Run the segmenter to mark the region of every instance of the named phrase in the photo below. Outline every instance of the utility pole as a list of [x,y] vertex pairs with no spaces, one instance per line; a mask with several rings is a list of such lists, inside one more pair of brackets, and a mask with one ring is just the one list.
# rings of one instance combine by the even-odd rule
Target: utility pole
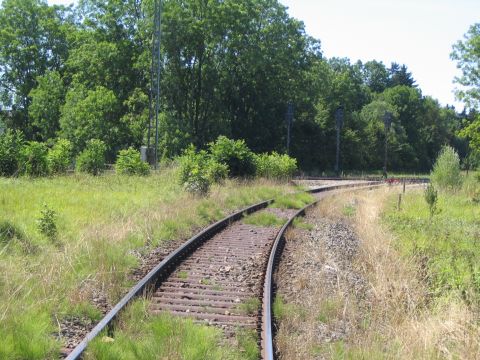
[[387,150],[388,146],[388,133],[391,127],[392,119],[392,113],[387,111],[388,112],[385,112],[383,120],[384,120],[385,141],[384,144],[384,157],[383,176],[386,180],[387,178],[387,164],[388,154]]
[[[160,106],[160,82],[161,60],[161,24],[162,0],[154,0],[154,23],[152,39],[152,56],[150,76],[150,98],[149,119],[147,153],[148,162],[157,170],[158,164],[158,141],[159,135],[158,131]],[[155,144],[153,149],[151,148],[152,126],[155,125]]]
[[340,173],[339,169],[340,153],[340,133],[343,126],[344,115],[344,111],[342,106],[339,106],[335,112],[336,128],[336,154],[335,173],[338,177]]
[[290,150],[291,132],[291,127],[293,122],[294,114],[294,107],[292,101],[288,102],[286,117],[287,129],[287,155],[290,155]]

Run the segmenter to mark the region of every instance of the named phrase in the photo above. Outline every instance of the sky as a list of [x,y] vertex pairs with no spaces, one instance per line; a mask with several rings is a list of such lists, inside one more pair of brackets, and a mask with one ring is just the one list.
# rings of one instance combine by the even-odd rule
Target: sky
[[[455,62],[450,59],[453,44],[463,38],[469,27],[480,20],[480,0],[278,0],[289,8],[289,14],[305,23],[307,33],[321,41],[323,53],[326,57],[348,57],[353,62],[374,60],[381,61],[388,66],[393,62],[406,65],[424,94],[438,99],[442,105],[455,105],[460,112],[464,106],[455,100],[453,78],[459,74]],[[71,4],[74,0],[49,0],[49,4]]]
[[455,62],[450,59],[453,44],[463,38],[469,27],[480,20],[480,0],[280,0],[289,10],[290,15],[304,22],[308,34],[321,40],[323,53],[326,57],[349,57],[353,63],[359,60],[364,62],[374,59],[382,62],[388,66],[394,61],[406,65],[424,94],[438,99],[442,105],[455,105],[460,112],[463,108],[463,104],[455,100],[453,79],[460,74]]

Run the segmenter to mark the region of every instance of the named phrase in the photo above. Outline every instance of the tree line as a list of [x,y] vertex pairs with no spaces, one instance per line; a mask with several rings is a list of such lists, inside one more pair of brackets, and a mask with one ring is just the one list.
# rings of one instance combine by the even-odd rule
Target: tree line
[[[159,126],[159,152],[162,159],[177,157],[192,143],[200,150],[220,135],[243,140],[255,152],[286,152],[286,114],[288,102],[294,105],[294,120],[292,128],[291,152],[303,170],[326,171],[333,169],[335,158],[335,110],[342,106],[345,116],[341,137],[341,168],[345,170],[381,169],[383,162],[383,117],[386,111],[394,115],[389,137],[389,169],[413,171],[428,171],[442,146],[448,144],[456,148],[463,159],[470,153],[468,127],[479,120],[474,106],[459,114],[453,107],[443,107],[435,99],[423,95],[407,66],[395,63],[388,65],[374,60],[354,63],[345,58],[324,58],[320,41],[308,35],[302,22],[289,16],[286,8],[275,0],[164,0],[162,10],[161,61],[161,106]],[[119,150],[146,144],[149,115],[150,81],[154,0],[80,0],[77,6],[50,6],[43,0],[3,0],[0,10],[0,127],[21,130],[26,140],[42,142],[51,147],[59,138],[70,140],[75,154],[80,153],[91,139],[98,139],[106,143],[107,159],[113,163]]]

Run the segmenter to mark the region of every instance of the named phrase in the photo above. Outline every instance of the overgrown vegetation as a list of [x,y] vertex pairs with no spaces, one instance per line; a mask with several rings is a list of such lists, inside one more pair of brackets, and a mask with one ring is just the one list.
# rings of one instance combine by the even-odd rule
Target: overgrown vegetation
[[115,169],[118,174],[131,175],[138,175],[145,176],[150,173],[150,166],[145,162],[141,160],[140,152],[132,148],[125,150],[121,150],[118,155],[117,160],[115,165]]
[[273,227],[281,225],[286,222],[286,219],[282,219],[278,217],[274,214],[270,212],[264,211],[260,211],[262,212],[257,212],[252,214],[245,217],[242,221],[247,224],[266,227]]
[[[129,274],[139,265],[139,258],[133,254],[147,254],[155,247],[167,241],[189,237],[196,230],[250,204],[277,197],[295,190],[291,187],[262,180],[245,182],[226,179],[222,186],[213,184],[208,198],[193,197],[182,190],[177,181],[179,169],[163,168],[161,173],[154,173],[149,176],[120,176],[113,174],[94,176],[79,174],[46,178],[0,178],[0,313],[2,325],[0,329],[0,359],[30,359],[37,346],[43,349],[36,358],[54,358],[62,344],[53,340],[52,333],[58,332],[58,323],[69,318],[97,321],[102,314],[91,301],[96,296],[105,296],[109,304],[114,304],[132,284]],[[39,231],[39,217],[44,219],[42,228],[52,230],[54,223],[56,230],[55,242]],[[42,216],[44,202],[55,215]],[[27,334],[36,333],[28,337],[12,335],[23,334],[23,328]]]
[[440,188],[440,189],[448,191],[454,191],[460,189],[462,182],[462,177],[460,171],[460,159],[457,152],[451,147],[447,146],[442,149],[435,163],[430,177],[432,182]]
[[105,166],[105,160],[106,146],[104,142],[100,140],[96,139],[92,139],[87,142],[86,147],[79,155],[76,160],[76,165],[77,171],[91,174],[92,175],[97,175],[101,174],[104,170]]
[[[201,359],[222,360],[253,360],[257,358],[252,355],[251,342],[245,341],[239,341],[240,345],[246,344],[245,349],[242,345],[238,350],[233,347],[222,344],[222,331],[214,327],[195,325],[192,320],[186,320],[166,314],[155,316],[148,316],[147,303],[137,300],[122,316],[120,328],[116,329],[111,341],[107,338],[100,336],[95,339],[88,348],[86,359],[105,360],[114,358],[123,359],[137,358],[146,359],[172,359],[195,360]],[[258,357],[258,349],[254,355]],[[254,343],[256,349],[258,344]]]

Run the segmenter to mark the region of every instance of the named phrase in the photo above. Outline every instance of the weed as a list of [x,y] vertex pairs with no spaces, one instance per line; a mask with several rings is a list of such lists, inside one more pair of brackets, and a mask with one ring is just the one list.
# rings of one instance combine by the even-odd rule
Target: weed
[[273,202],[272,207],[280,208],[293,209],[300,209],[309,204],[313,202],[314,200],[313,196],[307,193],[298,193],[296,194],[292,194],[283,196],[276,198],[274,204]]
[[[194,324],[192,320],[173,317],[168,314],[163,314],[153,317],[149,317],[146,311],[147,303],[138,301],[133,304],[121,315],[120,328],[115,331],[112,338],[108,337],[102,341],[102,336],[97,337],[89,346],[85,358],[98,360],[115,358],[122,359],[142,359],[146,360],[163,359],[173,359],[196,360],[200,359],[221,360],[252,360],[257,358],[243,354],[231,347],[221,345],[222,331],[216,328],[198,325]],[[250,351],[252,344],[246,341],[242,343],[246,351]]]
[[182,271],[178,272],[178,278],[183,279],[187,279],[188,277],[188,272],[186,271]]
[[57,213],[53,209],[49,208],[45,202],[44,204],[40,216],[37,221],[38,231],[52,241],[56,241],[58,232],[56,222]]
[[297,217],[297,218],[294,219],[293,224],[294,227],[297,228],[305,230],[310,231],[314,229],[314,227],[312,224],[308,223],[302,218]]
[[437,207],[438,201],[438,193],[433,184],[429,184],[426,189],[424,193],[424,197],[429,207],[430,218],[432,218],[438,211]]
[[263,212],[258,212],[250,215],[244,218],[243,221],[246,224],[265,227],[272,227],[282,225],[286,220],[279,218],[274,214],[266,211],[261,211]]
[[211,280],[207,278],[204,278],[200,280],[200,284],[205,285],[211,285]]
[[246,360],[255,360],[260,357],[260,353],[258,345],[258,336],[255,330],[244,329],[240,329],[236,331],[236,338],[239,345],[240,349],[242,349],[244,354],[242,357]]
[[342,212],[344,216],[349,217],[354,217],[356,213],[356,208],[354,204],[345,204]]
[[244,314],[251,315],[257,314],[259,309],[261,305],[260,299],[253,297],[252,298],[248,298],[244,303],[239,304],[237,308]]

